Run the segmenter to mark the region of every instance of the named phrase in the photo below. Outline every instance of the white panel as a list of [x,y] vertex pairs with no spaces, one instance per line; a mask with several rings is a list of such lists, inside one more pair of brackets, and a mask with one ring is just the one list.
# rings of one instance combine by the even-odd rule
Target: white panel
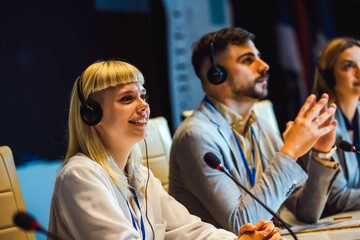
[[116,11],[135,12],[149,12],[150,8],[150,5],[149,0],[96,0],[94,1],[95,5],[95,9],[101,11]]
[[[201,86],[200,80],[196,76],[192,67],[191,62],[192,47],[193,43],[206,33],[213,31],[219,30],[220,28],[232,26],[232,10],[229,0],[162,0],[165,10],[165,14],[167,22],[167,29],[169,81],[172,114],[174,130],[177,128],[181,121],[181,112],[198,107],[204,96]],[[217,12],[223,10],[223,13]]]

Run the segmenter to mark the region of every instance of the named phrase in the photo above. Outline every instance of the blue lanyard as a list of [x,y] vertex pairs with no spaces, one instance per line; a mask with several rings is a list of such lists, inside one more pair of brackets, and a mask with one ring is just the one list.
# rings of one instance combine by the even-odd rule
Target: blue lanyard
[[246,159],[245,155],[237,138],[234,131],[233,132],[234,137],[238,146],[239,150],[241,154],[242,159],[248,175],[251,186],[254,187],[255,181],[256,172],[255,163],[255,153],[254,146],[253,131],[252,127],[250,127],[251,135],[252,147],[252,151],[253,164],[253,168],[251,172],[250,167]]
[[[255,165],[255,155],[254,144],[253,131],[252,127],[250,127],[251,135],[252,149],[253,167],[252,171],[251,172],[250,167],[246,159],[245,155],[233,129],[231,128],[238,147],[241,154],[242,160],[247,172],[251,186],[254,187],[255,183],[256,170]],[[204,100],[206,102],[222,115],[215,107],[205,95]]]
[[[130,188],[130,190],[139,209],[141,218],[140,217],[141,221],[141,227],[142,235],[142,239],[145,240],[145,231],[144,224],[139,203],[137,197],[133,188]],[[128,207],[131,215],[132,221],[132,223],[134,227],[136,230],[137,231],[138,231],[136,222],[135,221],[134,217],[130,208],[128,201],[126,201]]]

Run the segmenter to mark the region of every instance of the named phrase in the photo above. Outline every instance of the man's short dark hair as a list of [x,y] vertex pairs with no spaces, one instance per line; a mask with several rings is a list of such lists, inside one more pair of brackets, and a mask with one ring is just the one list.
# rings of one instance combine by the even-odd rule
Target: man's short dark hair
[[200,40],[194,43],[193,47],[192,58],[192,64],[194,69],[197,76],[202,80],[200,74],[201,70],[201,66],[205,59],[210,57],[210,43],[214,35],[215,35],[213,42],[214,54],[215,56],[219,52],[223,51],[227,48],[229,44],[237,45],[241,45],[245,44],[249,40],[253,40],[255,37],[255,35],[241,28],[224,28],[214,32],[208,33],[202,36]]

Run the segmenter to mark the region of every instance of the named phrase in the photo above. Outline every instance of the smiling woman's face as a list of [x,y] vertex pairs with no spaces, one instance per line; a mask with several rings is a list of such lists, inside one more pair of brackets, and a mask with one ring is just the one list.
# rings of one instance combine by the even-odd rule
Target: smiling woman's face
[[337,96],[350,97],[360,97],[360,47],[356,46],[347,49],[342,52],[339,56],[335,64],[334,69],[334,75],[336,84],[334,88]]
[[96,101],[102,106],[103,114],[101,121],[96,127],[97,130],[102,140],[106,147],[109,147],[109,145],[112,141],[121,142],[125,144],[134,144],[144,139],[148,135],[147,125],[150,113],[149,105],[146,101],[146,91],[141,83],[127,83],[108,88],[99,92],[95,96]]

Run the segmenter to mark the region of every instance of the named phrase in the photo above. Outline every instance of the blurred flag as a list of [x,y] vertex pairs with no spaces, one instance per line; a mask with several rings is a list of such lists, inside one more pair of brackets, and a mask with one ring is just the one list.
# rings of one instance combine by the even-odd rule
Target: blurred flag
[[316,1],[317,5],[317,10],[316,8],[317,16],[317,20],[315,34],[315,41],[313,49],[314,59],[316,59],[320,52],[325,46],[329,41],[336,37],[335,29],[334,26],[330,9],[329,5],[327,0],[318,0]]
[[287,107],[288,115],[291,118],[295,117],[300,107],[305,100],[307,93],[307,89],[305,83],[304,69],[303,66],[299,49],[298,41],[296,36],[296,32],[293,24],[289,16],[287,2],[283,0],[277,0],[278,19],[276,26],[276,37],[278,62],[287,91],[285,93],[287,101],[286,103]]
[[303,84],[305,88],[305,95],[308,95],[310,93],[312,86],[312,62],[313,64],[311,41],[310,35],[309,18],[305,2],[304,0],[293,0],[291,6],[293,10],[296,23],[296,30],[300,55],[302,63],[304,80]]

